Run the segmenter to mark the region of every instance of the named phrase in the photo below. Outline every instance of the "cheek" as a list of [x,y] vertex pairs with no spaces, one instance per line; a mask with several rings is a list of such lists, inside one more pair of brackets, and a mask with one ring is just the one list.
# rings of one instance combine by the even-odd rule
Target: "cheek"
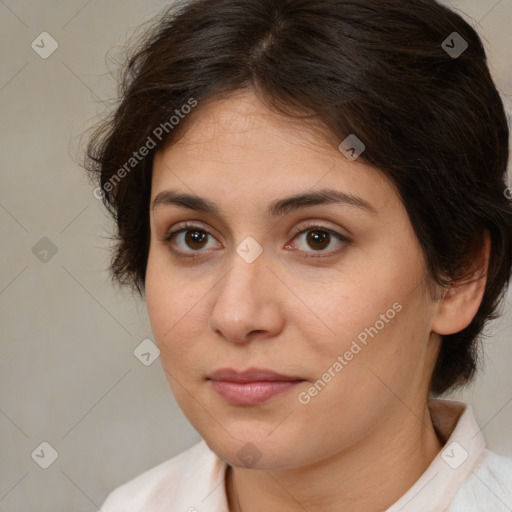
[[[373,371],[392,384],[414,370],[416,365],[422,360],[429,332],[427,323],[423,321],[428,314],[425,302],[417,283],[419,273],[416,268],[403,266],[401,272],[395,271],[391,265],[383,271],[367,268],[365,272],[359,272],[357,278],[343,279],[343,284],[329,283],[322,293],[310,298],[311,308],[329,329],[323,329],[324,336],[318,336],[313,328],[308,329],[304,320],[297,319],[302,325],[309,346],[310,358],[320,376],[330,371],[336,373],[338,385],[361,384],[359,391],[368,386],[379,385],[378,378],[370,372]],[[331,368],[337,362],[336,368]]]
[[169,271],[169,267],[162,262],[162,258],[150,251],[146,273],[145,292],[147,309],[154,335],[161,351],[165,351],[171,341],[183,334],[183,330],[191,326],[190,320],[194,315],[193,301],[194,297],[190,290],[190,286],[186,286],[178,274]]
[[363,343],[369,332],[375,333],[375,323],[378,332],[388,330],[389,325],[396,322],[396,317],[400,316],[396,309],[401,309],[399,304],[402,295],[393,282],[393,277],[385,272],[378,274],[368,268],[364,271],[355,272],[350,275],[335,278],[324,282],[323,292],[309,297],[307,302],[310,310],[317,319],[317,324],[326,326],[323,329],[324,336],[317,338],[312,337],[311,342],[317,344],[320,350],[322,346],[327,351],[337,351],[348,349],[352,341],[359,338]]

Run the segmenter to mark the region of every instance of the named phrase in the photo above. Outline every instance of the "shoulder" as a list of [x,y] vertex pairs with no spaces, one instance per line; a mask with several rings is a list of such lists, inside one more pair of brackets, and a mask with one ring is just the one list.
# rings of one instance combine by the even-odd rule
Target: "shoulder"
[[447,512],[466,512],[470,510],[477,510],[483,512],[510,512],[512,508],[512,458],[500,455],[486,448],[448,507]]
[[[168,460],[140,474],[134,478],[113,490],[108,496],[101,508],[102,512],[141,512],[152,511],[163,505],[173,505],[180,501],[195,500],[197,493],[203,485],[206,492],[214,475],[215,470],[219,470],[219,462],[215,455],[208,447],[205,442],[201,441],[187,450]],[[194,488],[191,488],[191,482],[194,482]],[[191,505],[191,501],[187,502]]]

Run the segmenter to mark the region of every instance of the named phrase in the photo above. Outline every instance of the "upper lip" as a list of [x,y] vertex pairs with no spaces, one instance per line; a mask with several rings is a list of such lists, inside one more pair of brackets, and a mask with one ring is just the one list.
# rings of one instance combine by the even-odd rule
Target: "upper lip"
[[281,374],[271,370],[258,368],[250,368],[242,371],[238,371],[230,368],[223,368],[215,371],[206,377],[210,380],[238,382],[274,381],[294,381],[305,380],[298,377]]

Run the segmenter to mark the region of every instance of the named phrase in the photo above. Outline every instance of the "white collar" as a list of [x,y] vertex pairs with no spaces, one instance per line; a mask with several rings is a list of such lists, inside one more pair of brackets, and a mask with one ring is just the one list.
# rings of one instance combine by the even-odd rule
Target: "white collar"
[[[441,512],[445,510],[467,477],[486,448],[485,440],[476,422],[471,406],[462,402],[438,398],[429,398],[428,405],[434,426],[445,445],[422,475],[405,494],[384,512]],[[228,512],[227,500],[224,483],[227,466],[203,441],[192,448],[190,459],[182,475],[184,481],[189,482],[194,488],[194,498],[190,494],[190,486],[180,489],[172,498],[173,510],[212,512]]]
[[423,474],[404,495],[384,512],[442,512],[446,509],[486,448],[486,444],[481,431],[476,422],[471,406],[462,402],[438,398],[429,400],[428,404],[434,426],[440,437],[445,443],[442,449],[437,455]]

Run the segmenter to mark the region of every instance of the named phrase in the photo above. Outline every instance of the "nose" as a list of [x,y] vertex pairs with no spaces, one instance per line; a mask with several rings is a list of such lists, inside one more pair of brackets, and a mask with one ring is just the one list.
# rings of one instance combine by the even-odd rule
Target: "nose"
[[214,289],[216,293],[214,304],[210,315],[209,322],[210,329],[224,339],[234,343],[246,343],[256,338],[261,339],[276,336],[284,325],[282,306],[284,300],[279,300],[279,293],[283,286],[275,275],[268,267],[262,254],[253,263],[248,263],[236,254],[232,266]]

